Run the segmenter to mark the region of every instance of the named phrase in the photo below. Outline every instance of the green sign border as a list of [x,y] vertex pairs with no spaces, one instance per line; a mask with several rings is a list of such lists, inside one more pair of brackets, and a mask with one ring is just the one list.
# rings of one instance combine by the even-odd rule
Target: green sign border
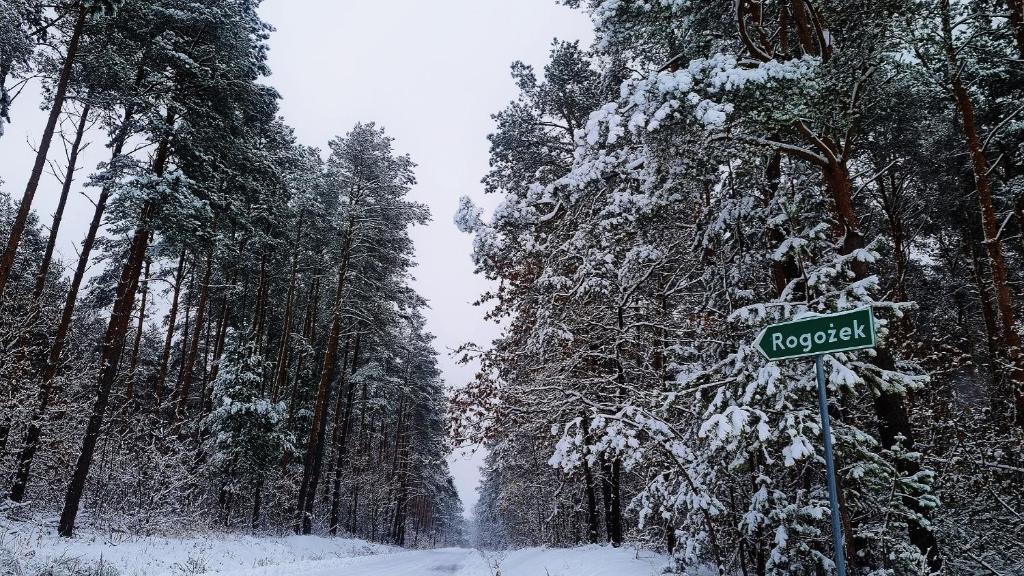
[[[764,327],[753,341],[754,348],[767,360],[776,361],[808,357],[824,354],[861,350],[875,347],[877,342],[876,326],[872,306],[863,306],[858,308],[827,314],[816,314],[798,319],[769,325]],[[776,327],[802,323],[808,321],[847,315],[867,310],[869,318],[869,329],[872,341],[868,344],[830,350],[826,352],[800,352],[796,354],[774,357],[770,357],[762,347],[761,343],[768,330]]]

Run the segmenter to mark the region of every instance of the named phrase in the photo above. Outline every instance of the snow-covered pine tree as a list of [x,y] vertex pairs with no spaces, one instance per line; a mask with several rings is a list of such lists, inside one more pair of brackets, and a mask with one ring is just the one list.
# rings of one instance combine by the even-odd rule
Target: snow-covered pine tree
[[[319,470],[306,475],[306,509],[317,530],[428,547],[460,540],[462,513],[444,457],[445,406],[433,350],[419,311],[426,303],[409,288],[413,246],[407,229],[428,219],[425,207],[404,198],[413,182],[412,161],[392,150],[392,140],[373,124],[361,124],[333,144],[330,158],[297,142],[293,131],[277,117],[276,92],[265,84],[268,26],[257,17],[258,2],[130,0],[90,3],[65,95],[75,113],[57,127],[69,144],[92,137],[92,122],[102,127],[110,156],[88,180],[96,208],[67,284],[59,277],[65,263],[55,260],[30,213],[4,302],[2,364],[4,474],[12,478],[13,509],[51,512],[65,500],[63,534],[73,530],[78,501],[88,506],[90,523],[113,523],[131,532],[213,524],[249,530],[291,527],[307,462]],[[67,60],[54,47],[66,41],[83,4],[69,2],[53,7],[24,2],[4,8],[0,58],[13,81],[23,81],[29,64],[43,76],[51,97]],[[15,45],[26,30],[47,43],[30,62]],[[316,459],[285,448],[286,438],[319,438]],[[322,369],[333,345],[334,370]],[[57,211],[50,240],[54,239],[62,215]],[[346,230],[352,232],[349,248],[341,250]],[[17,214],[8,204],[3,213],[12,222]],[[38,298],[30,284],[44,278]],[[63,173],[72,175],[78,167],[72,159]]]
[[254,529],[260,528],[263,488],[268,476],[286,452],[294,450],[294,439],[286,427],[284,402],[273,403],[265,396],[267,372],[263,359],[258,355],[254,343],[241,341],[237,334],[229,333],[227,337],[227,351],[213,385],[214,407],[203,423],[210,433],[206,448],[209,453],[208,464],[216,482],[221,486],[220,502],[225,510],[230,510],[230,499],[239,492],[239,486],[245,486],[253,496],[251,523]]
[[[635,539],[660,540],[685,564],[712,563],[720,570],[761,574],[829,570],[831,551],[811,366],[801,362],[765,363],[750,346],[763,325],[809,313],[871,306],[882,320],[882,344],[875,351],[827,357],[849,564],[862,573],[927,573],[948,567],[1012,566],[1008,488],[1016,459],[1008,417],[993,426],[973,394],[1012,406],[1012,357],[1015,345],[999,322],[1015,315],[998,309],[1000,277],[988,273],[993,241],[1014,226],[1012,188],[1000,185],[991,202],[1003,206],[1003,232],[978,230],[982,223],[943,190],[975,194],[972,164],[938,162],[961,133],[943,67],[941,34],[943,5],[952,12],[954,53],[968,63],[953,69],[973,78],[971,98],[984,103],[987,143],[1007,150],[983,173],[1011,180],[1019,156],[1015,107],[1000,96],[1015,93],[1011,24],[965,3],[764,1],[725,5],[597,0],[566,3],[587,8],[595,22],[598,77],[622,83],[573,135],[571,168],[558,174],[524,169],[492,188],[506,198],[488,221],[468,201],[461,204],[456,224],[476,235],[474,256],[479,271],[498,281],[496,316],[507,316],[507,331],[493,349],[479,353],[483,367],[479,380],[454,398],[466,410],[454,424],[476,440],[494,437],[481,508],[500,536],[516,542],[525,486],[517,477],[533,467],[509,441],[510,422],[552,426],[559,440],[552,459],[572,485],[612,487],[595,495],[609,535],[615,533],[615,485],[637,514]],[[972,441],[986,456],[968,457],[950,429],[936,435],[932,423],[950,419],[949,405],[969,416]],[[514,135],[500,124],[495,140],[509,149],[544,150],[536,138]],[[999,518],[994,531],[962,521],[976,510]],[[987,76],[971,60],[980,46],[997,55]],[[970,501],[956,484],[986,485],[992,497]],[[981,539],[1000,542],[999,550],[974,547]],[[1017,271],[1017,244],[1007,268]],[[971,371],[975,358],[989,369]]]

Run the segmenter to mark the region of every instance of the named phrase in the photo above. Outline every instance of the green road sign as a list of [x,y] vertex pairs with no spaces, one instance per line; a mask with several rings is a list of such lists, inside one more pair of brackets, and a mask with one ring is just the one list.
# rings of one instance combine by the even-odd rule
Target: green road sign
[[871,308],[865,307],[840,313],[814,316],[794,321],[771,325],[762,331],[755,342],[756,347],[768,360],[779,360],[875,347],[875,327]]

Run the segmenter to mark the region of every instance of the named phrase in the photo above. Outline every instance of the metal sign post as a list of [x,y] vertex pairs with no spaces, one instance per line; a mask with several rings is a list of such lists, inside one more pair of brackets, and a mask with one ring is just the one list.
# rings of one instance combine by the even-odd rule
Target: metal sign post
[[854,310],[833,314],[811,316],[803,319],[768,326],[760,333],[755,342],[755,347],[769,360],[779,360],[815,356],[815,364],[818,395],[831,514],[832,534],[838,576],[846,576],[846,566],[843,533],[839,510],[838,495],[824,367],[824,354],[875,347],[875,325],[871,308],[865,307]]
[[818,396],[824,442],[824,453],[827,472],[827,480],[830,502],[833,542],[835,553],[835,560],[838,576],[846,576],[845,555],[842,526],[839,511],[837,486],[834,463],[830,423],[826,393],[826,389],[823,360],[823,355],[819,354],[815,358],[818,392]]

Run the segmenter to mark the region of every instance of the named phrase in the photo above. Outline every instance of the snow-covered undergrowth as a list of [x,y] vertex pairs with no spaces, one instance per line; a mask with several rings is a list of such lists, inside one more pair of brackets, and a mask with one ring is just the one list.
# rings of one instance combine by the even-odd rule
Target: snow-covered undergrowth
[[238,572],[253,568],[288,565],[295,566],[327,560],[396,552],[398,548],[355,539],[329,538],[314,536],[259,537],[227,534],[212,534],[184,538],[144,537],[122,534],[103,534],[83,530],[72,540],[60,538],[53,527],[0,519],[0,576],[51,576],[196,576],[209,573]]

